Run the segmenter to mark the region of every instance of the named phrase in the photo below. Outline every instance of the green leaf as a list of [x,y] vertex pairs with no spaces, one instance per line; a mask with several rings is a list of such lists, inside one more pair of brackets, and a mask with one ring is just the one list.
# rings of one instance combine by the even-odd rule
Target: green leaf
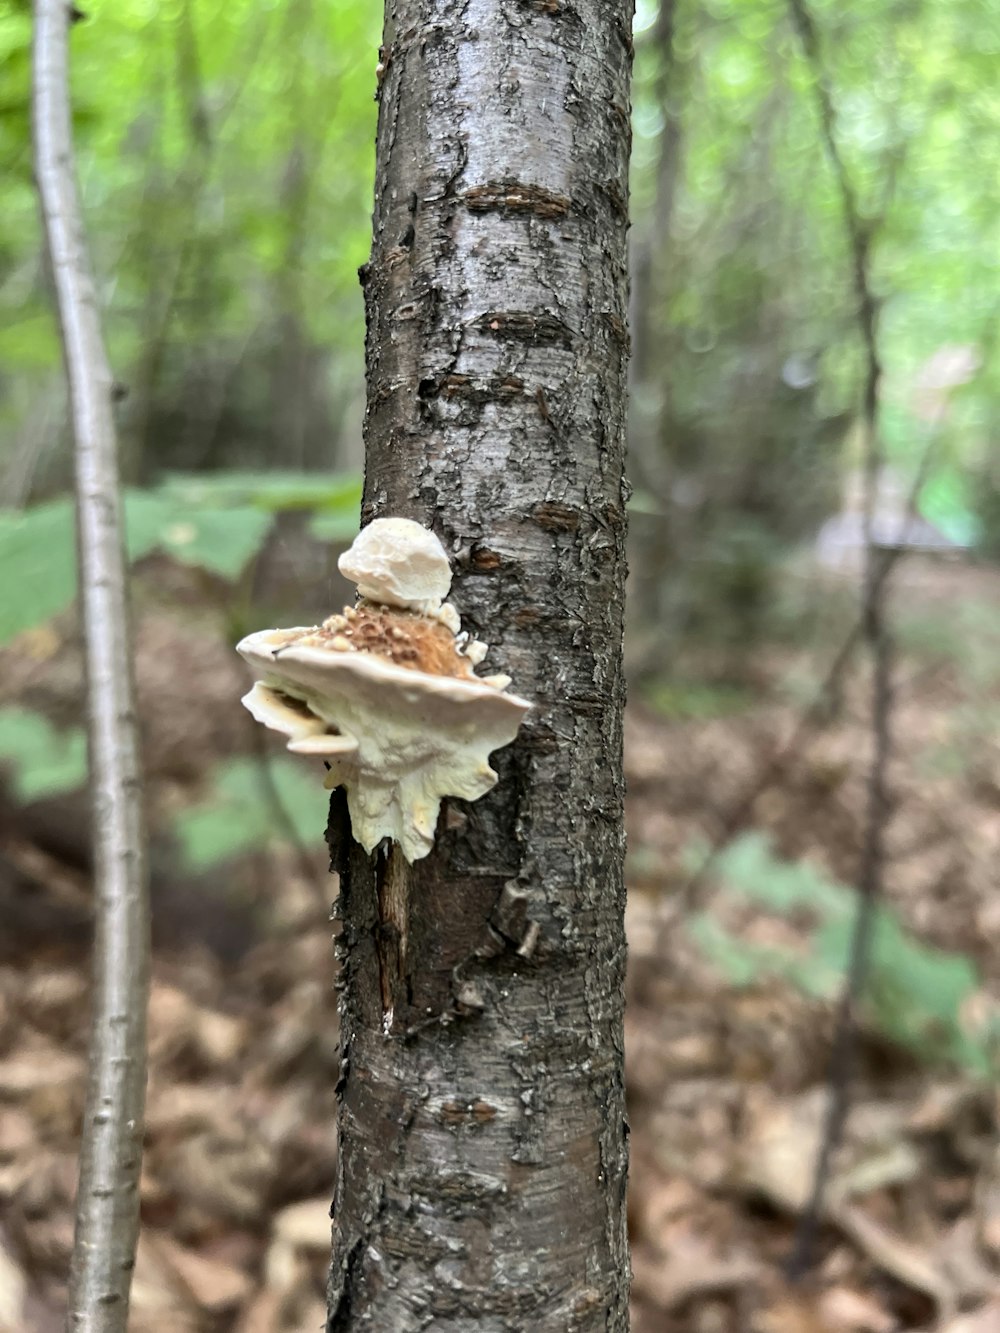
[[746,709],[753,699],[751,692],[742,687],[663,676],[652,680],[642,689],[643,696],[655,710],[665,717],[677,720],[705,720],[728,716]]
[[271,525],[271,516],[265,511],[254,507],[200,508],[166,492],[149,493],[134,491],[127,494],[125,505],[129,553],[134,560],[158,548],[184,563],[204,568],[226,578],[236,578],[249,560],[260,548]]
[[718,873],[741,893],[783,914],[802,908],[820,912],[833,919],[851,918],[853,911],[854,894],[846,887],[828,879],[805,862],[786,862],[774,857],[767,836],[759,832],[750,832],[736,839],[717,861]]
[[75,542],[73,505],[67,498],[44,503],[24,512],[0,514],[0,570],[5,591],[0,601],[0,642],[8,641],[21,631],[41,623],[64,609],[73,597],[75,586]]
[[289,472],[228,471],[224,473],[209,475],[173,474],[164,481],[163,491],[191,506],[216,508],[237,505],[253,505],[271,512],[293,509],[310,509],[352,515],[356,532],[361,496],[361,479],[355,474],[333,474]]
[[304,845],[320,843],[325,825],[329,797],[322,784],[322,769],[282,758],[259,761],[243,757],[219,765],[213,776],[211,789],[204,802],[180,814],[174,825],[186,866],[199,871],[226,859],[258,848],[275,839],[289,838],[289,826]]
[[340,513],[330,509],[317,512],[312,517],[309,524],[309,533],[318,540],[334,543],[349,543],[357,534],[359,528],[358,507],[352,506],[348,512]]
[[229,579],[235,579],[260,548],[271,526],[271,516],[265,512],[250,508],[235,508],[227,511],[193,513],[190,517],[176,519],[165,526],[162,533],[161,545],[164,550],[185,564],[194,565]]
[[[851,956],[858,901],[854,890],[827,878],[805,863],[783,861],[773,855],[766,837],[758,832],[739,837],[719,858],[715,866],[730,899],[752,901],[763,911],[802,919],[802,951],[763,946],[736,937],[710,913],[696,914],[689,924],[689,932],[706,958],[714,962],[730,983],[744,988],[765,978],[781,978],[814,998],[833,999],[844,983]],[[969,1034],[964,1013],[980,985],[976,969],[968,958],[925,945],[909,933],[891,910],[881,907],[873,918],[868,981],[862,998],[869,1021],[888,1038],[926,1060],[945,1061],[984,1076],[997,1073],[988,1034]]]
[[[130,490],[123,496],[127,552],[133,562],[159,549],[188,565],[198,566],[227,579],[235,579],[260,549],[268,533],[274,512],[291,508],[313,508],[313,533],[324,540],[349,540],[357,533],[361,483],[355,475],[271,474],[238,473],[211,477],[171,477],[155,490]],[[71,602],[76,590],[75,524],[72,499],[64,497],[18,512],[0,512],[0,572],[4,574],[5,593],[0,605],[0,644],[63,611]]]
[[43,715],[13,707],[0,708],[0,761],[12,766],[14,771],[13,789],[18,799],[24,803],[78,789],[84,784],[87,773],[86,739],[83,732],[76,728],[58,732]]
[[709,913],[695,914],[688,925],[689,933],[706,958],[717,965],[732,985],[743,988],[776,978],[786,981],[816,999],[830,1000],[836,995],[843,975],[843,968],[822,957],[820,951],[810,947],[800,955],[773,947],[750,944],[733,935]]

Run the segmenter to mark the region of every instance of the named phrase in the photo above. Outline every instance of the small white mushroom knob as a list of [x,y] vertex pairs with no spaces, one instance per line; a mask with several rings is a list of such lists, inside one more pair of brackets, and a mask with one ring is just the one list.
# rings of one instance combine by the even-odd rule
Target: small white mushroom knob
[[375,519],[361,532],[337,563],[341,573],[356,584],[361,597],[385,605],[405,608],[424,614],[432,614],[439,610],[450,588],[452,576],[448,558],[438,538],[417,522],[402,518]]

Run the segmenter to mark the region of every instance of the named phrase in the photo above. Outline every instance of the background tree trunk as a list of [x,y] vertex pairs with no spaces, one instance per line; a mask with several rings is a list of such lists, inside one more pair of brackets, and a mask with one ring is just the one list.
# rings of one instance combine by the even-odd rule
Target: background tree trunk
[[467,628],[493,645],[487,668],[507,671],[535,706],[515,744],[495,756],[500,785],[478,803],[446,802],[434,852],[411,868],[397,854],[368,857],[347,837],[343,803],[334,798],[329,839],[342,878],[337,923],[342,969],[341,1143],[329,1301],[329,1329],[621,1330],[627,1327],[626,1160],[622,1028],[624,952],[621,728],[625,502],[623,475],[627,295],[626,252],[632,0],[388,0],[382,61],[373,252],[362,273],[368,315],[365,520],[402,514],[432,526],[453,556],[453,599]]

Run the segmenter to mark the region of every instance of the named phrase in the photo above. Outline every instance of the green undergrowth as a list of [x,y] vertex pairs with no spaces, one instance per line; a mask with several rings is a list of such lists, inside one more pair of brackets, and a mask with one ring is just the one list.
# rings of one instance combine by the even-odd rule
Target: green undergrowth
[[28,803],[41,798],[63,794],[83,787],[87,771],[86,737],[80,728],[58,730],[41,714],[9,705],[0,710],[0,766],[10,773],[12,793],[19,802]]
[[200,803],[187,809],[176,819],[173,828],[179,844],[183,864],[191,871],[203,871],[223,860],[256,850],[275,840],[314,846],[325,825],[329,797],[321,782],[319,771],[300,761],[282,757],[263,759],[244,757],[217,764],[210,775],[206,795]]
[[[311,532],[320,540],[348,542],[357,531],[360,502],[360,479],[354,476],[283,473],[233,473],[217,476],[171,475],[153,490],[128,490],[123,498],[128,556],[134,562],[159,550],[183,564],[198,567],[225,580],[235,581],[262,547],[278,513],[290,510],[308,511]],[[22,510],[0,513],[0,571],[4,571],[4,595],[0,602],[0,645],[62,612],[73,600],[76,584],[75,532],[72,499],[66,495]]]
[[[347,544],[357,531],[361,480],[355,475],[282,472],[230,472],[223,475],[169,475],[154,489],[128,491],[124,498],[127,549],[131,562],[160,551],[182,564],[206,571],[231,589],[235,608],[239,583],[268,538],[278,514],[292,510],[307,514],[310,533],[320,540]],[[196,871],[279,839],[313,845],[325,822],[326,797],[318,778],[303,764],[281,757],[265,760],[242,758],[215,765],[206,776],[203,800],[176,815],[173,826],[183,864]],[[17,654],[18,635],[39,630],[73,603],[76,587],[75,527],[72,498],[65,495],[17,512],[0,512],[0,571],[4,572],[4,595],[0,602],[0,645]],[[81,726],[58,729],[42,714],[11,702],[0,709],[0,766],[9,798],[22,805],[79,791],[87,782],[86,738]],[[232,609],[224,604],[214,610],[219,635],[225,634]]]
[[702,721],[732,716],[750,707],[754,702],[754,694],[748,689],[737,685],[663,677],[652,681],[642,688],[642,697],[660,716],[672,721]]
[[[755,831],[738,838],[716,859],[714,872],[720,892],[708,909],[693,916],[687,924],[691,937],[728,983],[740,988],[779,978],[812,998],[829,1001],[840,995],[849,966],[858,899],[853,888],[829,878],[805,862],[787,862],[775,856],[765,835]],[[963,955],[942,951],[920,942],[889,907],[878,907],[873,920],[868,977],[862,998],[862,1015],[874,1030],[922,1060],[951,1066],[980,1077],[996,1077],[996,1041],[1000,1035],[996,1018],[973,1025],[967,1015],[982,1010],[980,978],[973,963]],[[797,924],[796,947],[758,943],[735,932],[723,919],[729,906],[739,915],[770,916]]]

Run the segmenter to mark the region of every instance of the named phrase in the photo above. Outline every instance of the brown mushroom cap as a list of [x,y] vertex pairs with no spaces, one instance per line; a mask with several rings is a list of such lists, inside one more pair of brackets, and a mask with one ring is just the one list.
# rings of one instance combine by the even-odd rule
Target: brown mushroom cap
[[301,647],[309,646],[340,651],[359,651],[374,654],[398,666],[435,675],[474,679],[473,662],[460,652],[455,634],[440,620],[411,611],[363,601],[354,608],[347,608],[344,613],[330,617],[315,629],[305,631],[296,642]]

